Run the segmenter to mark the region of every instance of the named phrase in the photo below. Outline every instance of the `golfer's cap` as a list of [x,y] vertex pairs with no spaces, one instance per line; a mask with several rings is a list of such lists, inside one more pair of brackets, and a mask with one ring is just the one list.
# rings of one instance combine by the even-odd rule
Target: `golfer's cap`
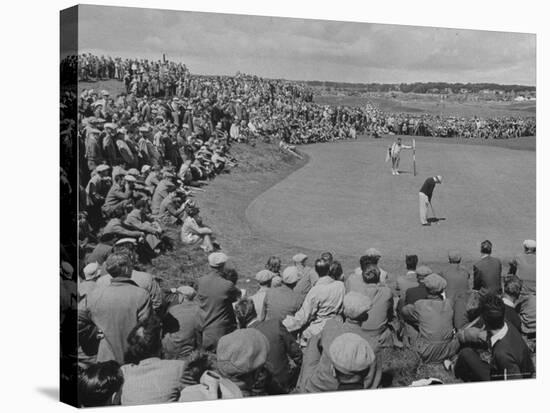
[[138,176],[140,175],[140,173],[136,168],[132,168],[128,170],[128,175],[135,176],[133,177]]
[[297,253],[299,254],[294,255],[292,259],[295,262],[303,262],[306,258],[307,260],[308,256],[302,253]]
[[196,291],[191,286],[183,285],[185,286],[181,286],[176,289],[175,288],[175,292],[181,295],[186,298],[191,299],[196,295]]
[[141,173],[143,174],[147,172],[151,169],[151,166],[147,165],[143,165],[141,169]]
[[126,174],[124,177],[124,180],[128,182],[135,182],[137,181],[135,177],[134,176],[130,174]]
[[374,248],[370,248],[366,250],[365,254],[366,256],[377,257],[381,257],[381,253],[376,249]]
[[434,177],[435,179],[438,183],[442,183],[442,176],[440,175],[438,175]]
[[524,248],[533,249],[537,248],[536,247],[536,241],[534,240],[525,240],[523,243]]
[[228,258],[227,255],[221,252],[213,252],[215,253],[211,253],[208,257],[208,261],[210,266],[215,268],[218,267],[227,262]]

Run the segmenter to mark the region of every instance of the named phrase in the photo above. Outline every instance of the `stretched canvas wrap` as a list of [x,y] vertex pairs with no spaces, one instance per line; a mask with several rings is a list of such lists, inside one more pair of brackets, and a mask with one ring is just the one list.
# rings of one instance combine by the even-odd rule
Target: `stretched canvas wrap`
[[61,11],[60,65],[61,401],[79,407],[168,403],[262,396],[535,378],[536,347],[536,36],[532,34],[83,5]]

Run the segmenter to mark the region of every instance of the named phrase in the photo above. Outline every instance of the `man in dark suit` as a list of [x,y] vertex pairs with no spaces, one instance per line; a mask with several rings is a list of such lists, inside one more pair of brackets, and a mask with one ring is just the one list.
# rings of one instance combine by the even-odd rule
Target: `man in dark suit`
[[[238,322],[239,328],[251,328],[259,330],[267,339],[269,343],[269,350],[265,366],[271,376],[267,385],[267,390],[268,394],[284,394],[288,393],[295,383],[302,361],[302,351],[297,343],[279,319],[272,319],[264,321],[258,320],[254,304],[251,299],[242,299],[236,304],[235,309],[236,317]],[[290,366],[289,359],[293,362],[294,366]]]
[[492,243],[488,240],[486,240],[481,243],[481,258],[473,267],[474,278],[473,287],[474,290],[490,293],[499,293],[502,289],[501,279],[502,265],[500,260],[491,256],[492,250]]
[[531,378],[535,370],[531,357],[531,353],[517,329],[512,325],[505,321],[505,305],[502,299],[495,294],[489,294],[481,298],[481,317],[485,325],[489,347],[491,352],[491,359],[490,363],[483,362],[476,351],[468,347],[460,351],[454,370],[456,377],[466,381],[483,381]]
[[424,265],[420,265],[416,270],[418,286],[410,288],[406,291],[404,303],[405,305],[412,304],[421,299],[425,299],[429,296],[426,288],[424,285],[424,279],[429,275],[433,273],[430,267]]

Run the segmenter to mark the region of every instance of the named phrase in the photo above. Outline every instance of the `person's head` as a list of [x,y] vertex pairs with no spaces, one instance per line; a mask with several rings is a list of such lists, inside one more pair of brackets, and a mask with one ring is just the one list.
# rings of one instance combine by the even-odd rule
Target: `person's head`
[[251,321],[257,317],[257,313],[254,304],[253,300],[246,298],[239,300],[235,305],[235,314],[239,328],[246,328]]
[[292,259],[292,260],[297,267],[302,267],[306,265],[307,257],[308,256],[302,253],[297,253],[299,254],[294,255]]
[[397,140],[397,143],[400,144],[402,143],[402,138],[399,137]]
[[142,322],[138,323],[129,334],[127,339],[128,347],[124,355],[125,364],[136,364],[145,359],[153,357],[157,357],[160,355],[162,346],[161,341],[161,321],[155,316],[151,316]]
[[212,252],[208,257],[209,266],[221,272],[224,270],[226,263],[228,259],[227,255],[221,252]]
[[417,267],[416,271],[417,277],[417,281],[421,284],[423,284],[425,277],[433,273],[433,272],[430,267],[429,267],[425,265],[422,265]]
[[362,271],[362,277],[365,283],[370,284],[376,284],[380,282],[380,274],[381,274],[380,270],[377,265],[372,264],[370,264],[366,266],[364,271]]
[[345,333],[335,338],[327,351],[334,371],[335,376],[339,383],[346,384],[362,383],[370,368],[375,362],[375,354],[368,341],[356,334],[350,333]]
[[433,296],[440,296],[446,288],[447,284],[446,280],[442,277],[436,273],[432,273],[424,278],[424,285],[428,293]]
[[416,255],[406,255],[405,259],[406,269],[409,271],[415,271],[418,263],[418,256]]
[[328,275],[330,267],[330,263],[321,258],[320,258],[315,261],[315,270],[319,276],[320,277],[322,277]]
[[527,254],[535,254],[536,252],[536,241],[532,240],[525,240],[523,243],[524,252]]
[[281,278],[281,282],[291,288],[294,288],[300,278],[298,268],[295,266],[290,266],[285,268],[282,274]]
[[146,200],[144,199],[139,199],[135,202],[134,207],[135,209],[139,210],[143,213],[145,213],[148,207],[148,204]]
[[340,262],[336,260],[335,260],[330,264],[329,269],[329,273],[328,273],[330,277],[336,280],[340,280],[343,274],[343,271],[342,266]]
[[352,291],[347,293],[344,297],[343,304],[343,313],[346,319],[357,322],[362,322],[368,320],[368,311],[372,308],[372,303],[371,299],[367,296],[363,294],[356,292]]
[[329,252],[323,252],[320,257],[320,258],[324,260],[330,264],[333,262],[333,254]]
[[188,216],[193,217],[197,216],[198,215],[200,211],[198,207],[194,205],[187,205],[185,208],[185,210]]
[[365,254],[366,258],[367,256],[368,264],[373,264],[378,265],[378,263],[381,257],[381,253],[376,249],[374,248],[370,248],[366,250]]
[[243,383],[245,387],[253,386],[255,375],[265,364],[270,347],[269,342],[265,335],[258,330],[253,328],[245,328],[236,330],[231,333],[221,337],[218,342],[216,354],[217,358],[217,371],[223,376],[232,380]]
[[448,259],[449,263],[454,264],[459,264],[461,261],[462,257],[459,251],[449,251],[448,254]]
[[481,317],[483,320],[487,329],[488,330],[493,331],[498,330],[502,328],[504,324],[505,309],[505,305],[502,300],[499,296],[493,293],[490,293],[480,297],[480,307]]
[[257,273],[255,277],[256,281],[258,281],[259,285],[265,287],[269,287],[271,286],[271,282],[273,278],[275,275],[274,273],[266,269],[263,269]]
[[191,286],[187,285],[183,285],[174,290],[178,295],[178,303],[194,301],[193,300],[196,295],[196,290]]
[[504,278],[504,294],[510,298],[515,302],[520,296],[521,291],[522,287],[522,282],[520,278],[516,275],[512,275]]
[[264,268],[276,274],[280,273],[281,264],[281,260],[279,257],[275,256],[271,256],[268,260]]
[[124,381],[120,366],[115,360],[110,361],[95,363],[84,369],[79,370],[77,382],[77,387],[78,399],[80,407],[95,407],[111,405],[115,394],[119,391]]
[[125,277],[128,278],[131,276],[133,268],[133,263],[131,258],[128,254],[120,253],[113,253],[108,256],[105,264],[106,270],[113,278],[121,278]]
[[487,240],[486,240],[481,243],[480,250],[481,254],[486,255],[490,255],[492,252],[492,245],[491,241]]
[[442,176],[440,175],[436,175],[438,176],[434,176],[435,183],[437,184],[441,184],[442,182]]
[[125,175],[126,174],[122,173],[120,174],[116,174],[114,177],[114,182],[117,184],[121,184],[123,182]]

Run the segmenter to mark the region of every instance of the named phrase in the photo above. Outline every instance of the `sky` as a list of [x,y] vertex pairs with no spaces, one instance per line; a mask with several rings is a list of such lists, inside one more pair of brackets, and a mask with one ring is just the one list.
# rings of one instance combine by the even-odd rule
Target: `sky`
[[207,13],[99,6],[79,6],[79,51],[115,57],[145,58],[159,60],[164,52],[169,60],[184,62],[193,74],[234,75],[237,71],[269,78],[283,78],[293,80],[319,80],[364,83],[402,83],[437,81],[445,82],[519,84],[533,86],[536,82],[536,38],[534,34],[345,22]]

